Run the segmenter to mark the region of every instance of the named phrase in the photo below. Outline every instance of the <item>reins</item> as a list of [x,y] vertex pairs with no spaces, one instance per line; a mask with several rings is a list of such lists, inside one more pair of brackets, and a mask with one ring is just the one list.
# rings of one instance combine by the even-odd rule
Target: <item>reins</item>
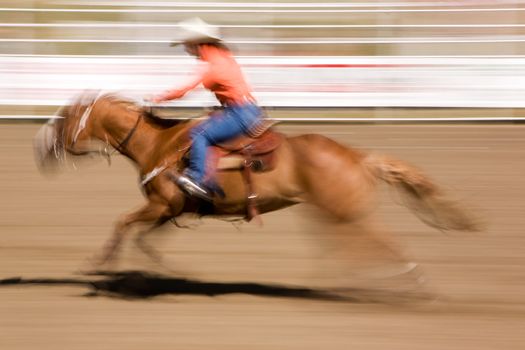
[[137,129],[141,119],[142,119],[142,113],[139,113],[139,115],[133,127],[129,132],[125,138],[115,147],[115,150],[119,151],[121,153],[124,151],[125,147],[132,137]]

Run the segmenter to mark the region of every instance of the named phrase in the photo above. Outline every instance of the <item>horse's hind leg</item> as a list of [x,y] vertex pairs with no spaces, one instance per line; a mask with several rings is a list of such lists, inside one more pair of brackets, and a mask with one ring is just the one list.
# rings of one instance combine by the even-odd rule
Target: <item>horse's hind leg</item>
[[416,278],[417,282],[420,276],[415,276],[417,265],[406,254],[399,244],[390,238],[390,236],[368,217],[357,221],[335,224],[332,231],[327,233],[335,237],[335,241],[338,245],[341,257],[346,262],[352,267],[357,267],[362,269],[370,277],[378,279],[382,279],[403,277]]
[[322,224],[327,240],[336,248],[330,250],[337,255],[337,259],[343,262],[350,268],[368,270],[371,265],[377,265],[372,269],[377,278],[395,277],[399,275],[406,275],[417,266],[408,259],[399,245],[395,242],[372,220],[376,205],[377,188],[374,179],[368,177],[361,167],[345,164],[330,171],[323,170],[322,176],[309,176],[307,182],[310,202],[319,208],[317,212],[317,221]]
[[[310,229],[316,227],[316,235],[321,245],[321,249],[317,258],[318,266],[315,270],[315,278],[322,287],[333,288],[342,291],[354,288],[398,290],[405,292],[421,292],[423,285],[422,271],[396,242],[391,240],[386,232],[369,219],[351,222],[336,222],[325,219],[317,223],[323,226],[309,225]],[[317,234],[322,231],[322,235]]]

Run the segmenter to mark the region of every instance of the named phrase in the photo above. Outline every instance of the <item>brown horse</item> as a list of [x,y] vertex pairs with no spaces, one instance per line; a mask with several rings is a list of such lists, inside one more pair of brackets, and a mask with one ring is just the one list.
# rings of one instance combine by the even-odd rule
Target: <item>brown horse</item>
[[[111,94],[96,96],[84,94],[73,103],[59,111],[59,117],[44,125],[35,139],[35,153],[37,162],[41,169],[51,169],[69,153],[79,155],[95,151],[92,141],[97,140],[106,146],[110,146],[135,162],[142,177],[146,203],[139,209],[121,218],[116,224],[113,235],[107,244],[100,260],[101,264],[113,257],[123,239],[134,226],[141,224],[142,229],[137,236],[139,238],[168,221],[188,212],[227,217],[242,217],[246,215],[247,197],[241,171],[218,171],[215,177],[227,196],[221,198],[217,197],[212,204],[205,205],[200,201],[185,195],[169,177],[171,169],[181,170],[183,157],[189,146],[189,129],[200,121],[164,121],[151,117],[141,106]],[[314,133],[292,137],[286,137],[275,151],[276,165],[274,170],[252,174],[253,186],[257,194],[257,206],[261,213],[278,210],[299,203],[308,202],[316,206],[325,216],[333,218],[337,222],[360,223],[374,208],[378,180],[382,180],[398,189],[406,195],[408,207],[427,224],[442,230],[476,230],[476,223],[454,203],[443,198],[441,191],[422,173],[404,162],[382,155],[370,154],[346,147],[326,137]]]

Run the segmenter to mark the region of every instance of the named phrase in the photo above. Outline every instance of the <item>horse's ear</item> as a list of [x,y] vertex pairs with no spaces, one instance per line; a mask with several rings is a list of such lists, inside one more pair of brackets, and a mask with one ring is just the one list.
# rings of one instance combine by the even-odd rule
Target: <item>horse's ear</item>
[[47,123],[48,124],[55,124],[57,120],[58,119],[64,119],[67,117],[68,113],[69,106],[68,105],[64,105],[64,106],[59,107],[55,114],[54,114],[57,118],[50,118]]

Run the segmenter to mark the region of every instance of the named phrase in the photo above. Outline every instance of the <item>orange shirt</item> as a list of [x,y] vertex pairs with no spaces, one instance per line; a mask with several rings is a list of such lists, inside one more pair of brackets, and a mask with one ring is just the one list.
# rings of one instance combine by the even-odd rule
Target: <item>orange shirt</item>
[[244,104],[247,100],[254,101],[250,92],[250,88],[246,82],[238,64],[230,52],[212,45],[200,45],[199,48],[200,59],[208,64],[206,67],[197,71],[193,79],[185,86],[171,90],[161,96],[161,100],[167,100],[176,99],[181,97],[201,83],[206,88],[213,92],[222,105],[233,104]]

